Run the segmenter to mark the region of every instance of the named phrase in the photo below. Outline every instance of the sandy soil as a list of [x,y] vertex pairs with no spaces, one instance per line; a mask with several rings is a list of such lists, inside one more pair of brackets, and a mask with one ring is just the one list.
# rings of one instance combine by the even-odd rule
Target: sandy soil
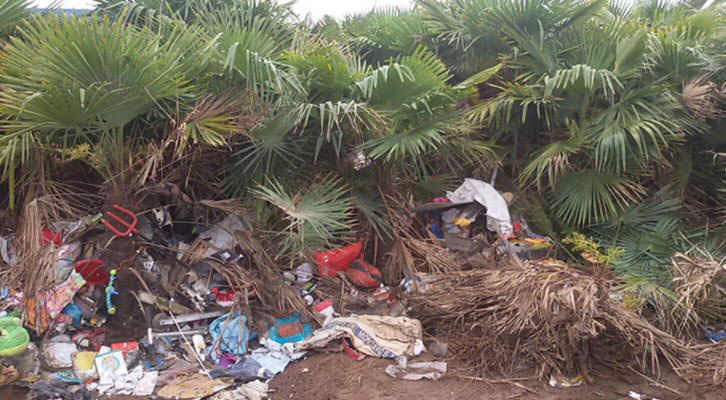
[[[595,377],[595,381],[576,388],[561,389],[551,387],[544,382],[535,380],[514,380],[507,383],[478,381],[460,376],[461,372],[450,370],[448,376],[439,381],[406,381],[394,379],[385,374],[384,368],[394,361],[371,358],[356,361],[341,353],[328,354],[313,354],[307,358],[291,365],[281,374],[270,381],[270,400],[349,400],[382,399],[400,400],[443,399],[490,400],[521,399],[553,400],[630,399],[627,394],[632,390],[644,395],[643,399],[658,398],[662,400],[682,399],[705,400],[721,400],[726,398],[726,390],[706,386],[690,385],[681,380],[671,372],[664,372],[659,386],[635,374],[617,374],[612,371],[599,371]],[[13,387],[0,387],[0,400],[25,398],[26,389]],[[113,396],[112,400],[121,399],[128,400],[141,398],[129,396]]]
[[[447,377],[437,382],[396,380],[386,375],[383,369],[394,361],[369,358],[359,361],[353,360],[343,353],[331,354],[315,354],[290,366],[279,376],[272,380],[270,398],[274,400],[344,400],[377,399],[409,400],[420,399],[456,399],[479,400],[530,399],[547,400],[554,399],[573,400],[602,399],[630,399],[627,395],[630,390],[646,395],[645,399],[656,397],[662,400],[676,399],[713,400],[726,398],[726,389],[689,385],[667,371],[660,382],[681,394],[654,385],[638,375],[613,375],[612,371],[600,371],[594,382],[575,388],[552,388],[544,382],[534,380],[514,381],[510,383],[487,383],[454,376]],[[453,375],[457,375],[457,371],[449,371]]]

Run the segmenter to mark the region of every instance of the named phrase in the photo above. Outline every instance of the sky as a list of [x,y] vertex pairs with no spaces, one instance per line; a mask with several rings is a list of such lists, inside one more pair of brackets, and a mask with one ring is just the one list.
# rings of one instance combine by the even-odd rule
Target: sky
[[[324,15],[332,15],[336,17],[341,17],[353,13],[368,11],[375,7],[396,6],[408,7],[412,4],[412,0],[297,0],[296,4],[294,7],[296,12],[303,16],[309,13],[314,19],[318,19]],[[61,0],[61,5],[63,8],[80,9],[88,9],[93,7],[94,0]],[[35,0],[36,4],[41,7],[49,5],[54,0]]]

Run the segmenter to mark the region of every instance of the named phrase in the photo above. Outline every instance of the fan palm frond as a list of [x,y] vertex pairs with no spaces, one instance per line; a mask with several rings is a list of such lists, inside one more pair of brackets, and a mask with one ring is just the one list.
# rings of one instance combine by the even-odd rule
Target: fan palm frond
[[580,135],[573,135],[569,138],[553,142],[545,146],[537,152],[531,160],[522,170],[519,176],[519,180],[523,183],[531,180],[535,181],[538,188],[541,188],[542,181],[546,176],[551,188],[554,188],[559,177],[571,171],[574,167],[571,163],[571,158],[580,152],[586,149],[586,141],[584,137]]
[[637,200],[643,193],[642,187],[622,176],[603,174],[593,170],[582,170],[562,176],[559,181],[554,192],[554,201],[558,215],[568,223],[576,225],[583,225],[601,222],[618,213],[629,204]]
[[0,39],[13,32],[18,23],[28,15],[28,9],[33,3],[29,0],[0,0]]
[[349,190],[338,178],[327,176],[318,179],[303,189],[296,191],[290,190],[278,182],[271,181],[252,190],[253,195],[275,206],[282,214],[285,225],[277,234],[280,238],[280,254],[289,252],[293,258],[300,254],[303,249],[331,246],[332,242],[341,238],[352,226],[351,220],[352,212]]
[[292,171],[298,170],[299,166],[310,160],[305,160],[305,152],[310,149],[304,137],[294,134],[295,118],[281,113],[265,123],[251,135],[249,140],[241,144],[238,150],[234,151],[232,155],[232,163],[225,180],[225,186],[228,192],[234,196],[243,196],[251,185],[262,183],[267,179],[274,179],[280,181]]
[[381,63],[394,57],[411,55],[422,43],[428,32],[417,10],[406,10],[394,7],[384,7],[376,9],[364,14],[350,16],[342,21],[341,26],[346,35],[345,37],[352,40],[355,46],[360,48],[360,52],[371,63]]

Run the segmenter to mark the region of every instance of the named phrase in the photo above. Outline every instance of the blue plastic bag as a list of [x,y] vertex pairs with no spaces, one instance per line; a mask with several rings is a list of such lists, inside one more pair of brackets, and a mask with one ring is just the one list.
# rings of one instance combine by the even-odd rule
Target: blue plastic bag
[[[241,355],[247,352],[247,343],[249,339],[249,330],[246,325],[246,317],[238,311],[231,316],[225,327],[225,322],[228,318],[230,314],[226,314],[215,319],[210,326],[209,331],[215,343],[222,333],[222,337],[219,341],[219,351],[223,353],[228,353]],[[224,326],[224,332],[221,332]]]

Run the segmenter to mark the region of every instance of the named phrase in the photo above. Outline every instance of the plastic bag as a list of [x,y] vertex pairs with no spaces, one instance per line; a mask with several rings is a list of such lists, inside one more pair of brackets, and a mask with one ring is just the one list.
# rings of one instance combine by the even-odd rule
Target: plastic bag
[[[246,325],[246,317],[238,311],[231,315],[226,314],[215,319],[210,326],[209,331],[215,343],[219,341],[219,351],[223,353],[242,354],[246,353],[247,349],[247,343],[249,339],[249,330]],[[229,317],[229,322],[225,323]],[[216,356],[213,354],[213,358]]]

